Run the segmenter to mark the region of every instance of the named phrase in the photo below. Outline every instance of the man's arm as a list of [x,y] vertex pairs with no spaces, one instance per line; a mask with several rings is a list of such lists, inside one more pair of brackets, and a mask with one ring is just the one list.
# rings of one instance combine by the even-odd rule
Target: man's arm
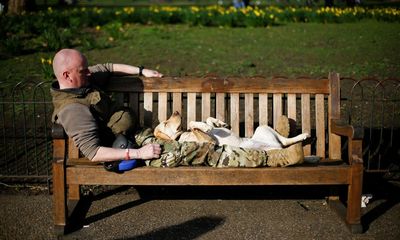
[[[119,149],[101,146],[100,145],[100,140],[97,133],[98,129],[97,124],[88,107],[82,104],[77,103],[66,106],[62,111],[59,112],[57,121],[63,126],[68,136],[70,136],[83,154],[92,161],[97,162],[101,162],[121,160],[127,158],[127,154],[126,149]],[[161,151],[161,147],[157,144],[148,144],[139,149],[129,149],[129,159],[146,159],[159,158]]]
[[[130,75],[139,75],[140,71],[140,68],[135,66],[125,64],[111,63],[106,63],[102,64],[97,64],[89,67],[89,70],[91,74],[91,81],[96,84],[100,86],[106,84],[113,74]],[[142,69],[142,75],[146,77],[163,77],[163,75],[155,70],[145,69],[146,68]]]
[[[123,64],[115,64],[114,62],[113,67],[113,72],[116,73],[128,74],[133,75],[137,75],[140,73],[140,69],[139,67]],[[162,77],[163,75],[157,71],[143,68],[142,71],[143,76],[148,77]]]
[[99,162],[113,161],[127,159],[141,159],[145,160],[147,159],[160,158],[161,148],[158,144],[148,144],[138,149],[119,149],[115,148],[103,147],[98,148],[97,152],[92,161]]

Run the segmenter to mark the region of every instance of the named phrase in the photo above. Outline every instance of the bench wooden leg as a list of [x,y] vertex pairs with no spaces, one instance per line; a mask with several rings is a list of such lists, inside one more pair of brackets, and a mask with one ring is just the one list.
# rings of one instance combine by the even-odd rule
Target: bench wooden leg
[[57,234],[63,234],[65,229],[67,217],[67,205],[66,192],[65,175],[65,171],[63,161],[57,161],[52,163],[53,177],[53,210],[54,216],[55,230]]
[[347,203],[347,208],[338,197],[332,197],[328,198],[330,207],[336,211],[339,215],[346,223],[352,233],[363,233],[363,228],[361,222],[361,202],[362,186],[362,182],[363,168],[361,164],[354,164],[351,169],[351,182],[348,186]]
[[346,217],[346,221],[350,228],[353,233],[362,233],[361,216],[361,204],[362,186],[363,172],[363,168],[362,164],[354,163],[351,169],[351,183],[348,188],[347,210]]
[[68,186],[68,200],[70,200],[79,201],[80,199],[80,194],[81,196],[80,189],[80,185],[76,184],[71,184],[69,185]]

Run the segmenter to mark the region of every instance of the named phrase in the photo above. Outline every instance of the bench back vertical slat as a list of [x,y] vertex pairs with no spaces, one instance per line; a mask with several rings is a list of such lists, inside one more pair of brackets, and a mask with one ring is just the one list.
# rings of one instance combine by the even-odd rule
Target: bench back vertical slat
[[205,122],[208,117],[211,117],[211,94],[209,93],[202,93],[201,111],[201,120]]
[[152,127],[153,111],[153,94],[151,91],[150,93],[146,92],[145,94],[144,92],[144,104],[143,109],[144,107],[143,121],[141,121],[141,125],[144,126],[148,127]]
[[68,154],[69,158],[79,158],[80,153],[78,147],[75,145],[73,140],[71,139],[73,138],[69,138],[68,141]]
[[[335,119],[339,119],[340,117],[340,82],[339,75],[336,73],[331,73],[329,74],[330,86],[330,91],[331,93],[328,100],[328,113],[331,118]],[[341,140],[339,136],[331,133],[330,130],[330,125],[329,128],[329,158],[332,159],[341,159]],[[329,121],[328,124],[330,124]]]
[[227,122],[225,111],[225,93],[216,93],[216,118],[221,120],[225,122]]
[[187,123],[191,122],[192,121],[196,121],[196,108],[197,110],[196,103],[196,93],[192,93],[192,92],[187,94]]
[[[302,132],[306,132],[311,133],[311,129],[310,112],[310,94],[301,94],[301,116],[302,128]],[[305,145],[304,148],[304,154],[307,155],[311,155],[311,146],[309,145]]]
[[174,92],[172,95],[172,102],[173,100],[172,109],[173,107],[172,112],[178,111],[181,112],[182,110],[182,93],[178,92]]
[[63,139],[53,139],[53,159],[57,161],[60,160],[66,160],[64,159],[66,148],[67,148],[67,144],[65,140]]
[[254,131],[254,94],[250,93],[246,94],[245,95],[245,101],[244,105],[245,109],[244,114],[245,114],[244,118],[245,122],[245,137],[250,137],[253,135]]
[[168,104],[167,93],[163,92],[158,94],[158,117],[159,121],[164,121],[168,118],[167,114]]
[[268,93],[260,93],[259,96],[259,124],[262,125],[268,125]]
[[128,98],[129,96],[128,105],[131,109],[132,109],[134,113],[138,113],[140,112],[139,107],[139,94],[137,93],[129,93]]
[[322,94],[316,94],[315,99],[315,105],[316,119],[315,117],[316,122],[315,124],[317,141],[316,146],[316,155],[325,158],[325,114],[324,99],[324,95]]
[[288,94],[287,99],[288,97],[287,106],[288,104],[287,109],[288,109],[287,114],[288,118],[293,119],[295,122],[297,118],[296,116],[297,112],[296,113],[297,108],[296,103],[296,94]]
[[239,134],[240,130],[240,120],[239,116],[240,110],[239,106],[240,102],[239,93],[231,93],[230,98],[230,123],[231,127],[234,132]]
[[276,124],[279,117],[280,116],[283,114],[282,103],[282,96],[284,96],[280,93],[277,93],[273,94],[273,127],[276,128]]

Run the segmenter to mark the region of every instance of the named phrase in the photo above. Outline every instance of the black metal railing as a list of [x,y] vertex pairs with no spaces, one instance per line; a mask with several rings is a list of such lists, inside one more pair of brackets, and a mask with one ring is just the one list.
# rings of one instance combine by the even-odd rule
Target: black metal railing
[[0,178],[12,181],[41,181],[39,182],[49,181],[51,174],[51,166],[52,148],[50,132],[51,127],[51,123],[50,119],[52,111],[52,105],[49,93],[50,82],[32,82],[26,81],[15,84],[1,84],[0,89],[0,126],[1,130],[0,135],[1,142],[0,155]]
[[356,126],[364,128],[364,136],[363,157],[365,164],[365,170],[370,172],[383,171],[387,171],[391,164],[400,164],[400,145],[398,140],[400,136],[400,79],[389,79],[367,78],[359,80],[350,78],[341,78],[342,98],[342,116],[347,118],[348,122]]

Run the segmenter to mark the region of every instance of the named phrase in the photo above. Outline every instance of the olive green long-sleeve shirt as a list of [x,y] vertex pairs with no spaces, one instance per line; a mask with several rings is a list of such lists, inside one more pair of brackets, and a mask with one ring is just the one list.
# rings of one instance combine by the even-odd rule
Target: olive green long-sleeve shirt
[[[71,103],[62,108],[57,114],[55,122],[62,125],[66,132],[74,141],[77,146],[84,155],[91,160],[96,154],[99,148],[105,144],[101,138],[99,130],[99,123],[95,118],[92,113],[89,106],[79,103]],[[89,67],[89,71],[91,72],[90,81],[92,84],[103,85],[110,79],[113,74],[113,63],[107,63],[105,64],[99,64]],[[52,87],[52,91],[59,92],[66,92],[79,95],[91,91],[90,87],[86,88],[59,90],[58,82],[54,82]]]

